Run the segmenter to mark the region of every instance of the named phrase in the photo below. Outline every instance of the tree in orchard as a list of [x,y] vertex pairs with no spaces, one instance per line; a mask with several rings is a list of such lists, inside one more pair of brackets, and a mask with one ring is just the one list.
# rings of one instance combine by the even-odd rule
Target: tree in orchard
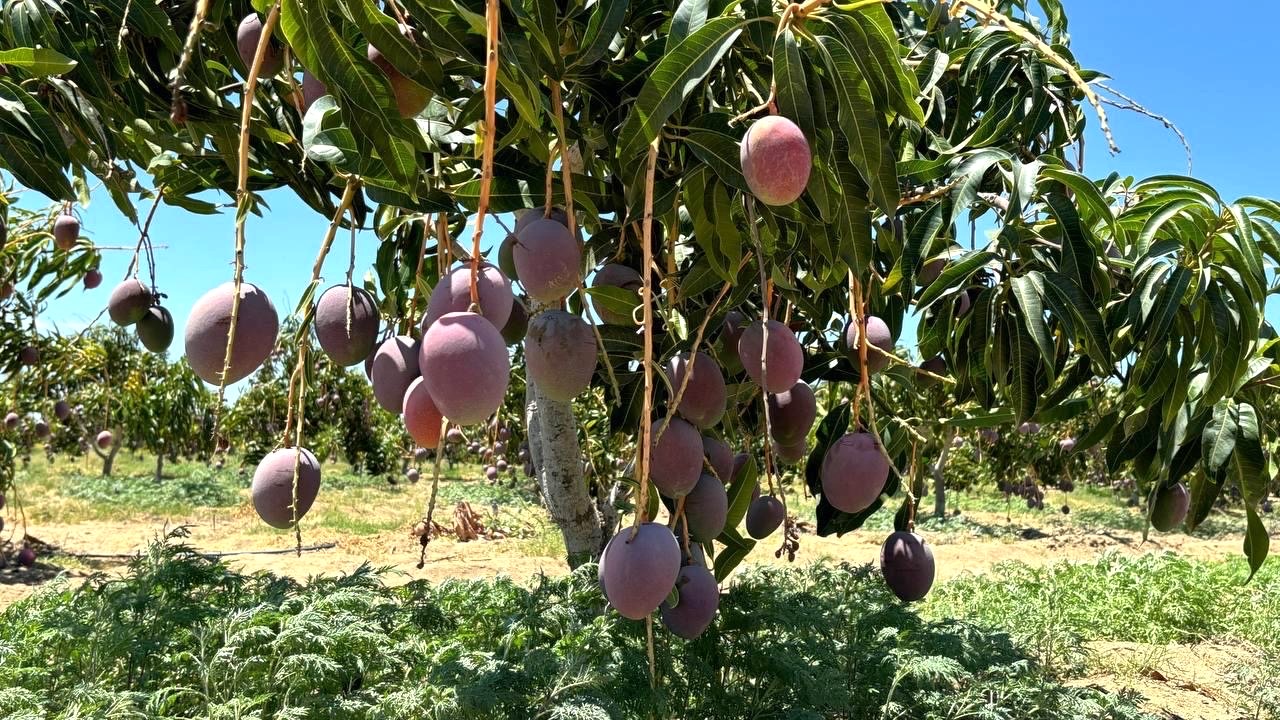
[[[216,188],[236,198],[233,280],[201,300],[188,323],[187,358],[205,381],[225,385],[265,361],[278,332],[278,314],[242,264],[261,190],[286,186],[331,221],[299,309],[300,333],[321,322],[320,267],[340,228],[372,228],[379,243],[371,297],[339,283],[344,355],[364,345],[366,303],[386,325],[370,369],[379,404],[419,427],[483,424],[503,403],[511,370],[506,344],[523,335],[527,437],[539,484],[574,565],[602,556],[602,581],[612,605],[628,617],[645,618],[665,601],[664,619],[677,633],[695,635],[714,613],[715,586],[756,544],[735,527],[740,518],[791,557],[799,545],[778,467],[806,453],[805,482],[819,498],[818,533],[852,531],[892,498],[906,496],[881,560],[889,584],[905,600],[923,596],[933,579],[933,556],[914,529],[911,471],[927,463],[918,430],[882,399],[901,378],[892,342],[915,322],[918,347],[971,425],[1065,421],[1088,409],[1095,381],[1116,387],[1119,400],[1085,435],[1138,477],[1158,528],[1201,523],[1225,487],[1238,487],[1250,516],[1244,551],[1256,571],[1269,543],[1258,514],[1272,420],[1258,411],[1277,374],[1262,334],[1268,268],[1280,260],[1280,204],[1251,196],[1229,203],[1203,181],[1183,176],[1090,178],[1084,173],[1083,129],[1094,120],[1113,149],[1097,72],[1082,70],[1069,53],[1066,17],[1058,0],[1040,0],[1041,22],[1018,0],[911,1],[682,3],[392,0],[259,0],[253,5],[71,2],[55,7],[27,2],[5,6],[2,91],[12,95],[0,158],[22,183],[60,199],[71,196],[71,176],[93,174],[131,217],[141,168],[167,204],[199,212],[213,209],[201,193]],[[295,528],[320,488],[319,462],[304,447],[308,350],[301,344],[287,400],[293,411],[255,476],[254,501],[268,523]],[[610,407],[608,432],[634,451],[634,523],[618,533],[582,476],[580,425],[573,402],[587,394]],[[498,214],[522,210],[509,243],[482,259],[480,238]],[[840,395],[810,435],[803,382]],[[667,498],[672,524],[654,524],[653,490]]]

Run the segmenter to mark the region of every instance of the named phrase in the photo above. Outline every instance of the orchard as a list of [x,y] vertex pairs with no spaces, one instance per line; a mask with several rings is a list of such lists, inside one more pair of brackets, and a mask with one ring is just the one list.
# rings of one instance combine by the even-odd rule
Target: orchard
[[[431,485],[421,496],[418,568],[429,560],[442,466],[464,448],[480,455],[489,481],[526,472],[560,536],[569,568],[595,563],[601,606],[645,632],[652,678],[654,632],[692,640],[713,626],[739,566],[751,557],[805,558],[805,535],[841,536],[887,515],[876,576],[900,602],[926,599],[941,569],[922,521],[948,516],[947,464],[988,464],[1005,496],[1043,510],[1047,494],[1123,475],[1123,496],[1143,512],[1142,535],[1195,531],[1228,503],[1245,516],[1242,552],[1252,578],[1268,555],[1280,341],[1264,314],[1280,259],[1280,202],[1252,195],[1232,200],[1193,176],[1103,177],[1086,172],[1084,133],[1094,127],[1116,153],[1104,75],[1075,61],[1060,0],[1039,0],[1040,21],[1021,0],[730,2],[344,0],[5,2],[0,29],[0,160],[14,187],[0,197],[0,367],[5,372],[0,491],[18,500],[17,467],[32,448],[98,454],[107,475],[122,445],[154,453],[156,483],[167,461],[248,462],[249,502],[264,524],[294,533],[300,555],[310,515],[325,503],[327,458],[341,456],[359,471]],[[269,191],[288,192],[329,222],[313,257],[286,260],[314,267],[293,308],[270,296],[244,261]],[[164,288],[184,282],[180,237],[152,238],[156,213],[215,213],[224,206],[229,276],[188,308],[171,306]],[[40,319],[65,293],[106,286],[100,321],[78,335],[53,332]],[[108,200],[138,228],[136,238],[82,238],[80,215],[90,196]],[[125,278],[102,278],[102,254],[133,252]],[[325,258],[347,254],[345,278],[323,278]],[[372,267],[356,266],[356,246],[377,245]]]

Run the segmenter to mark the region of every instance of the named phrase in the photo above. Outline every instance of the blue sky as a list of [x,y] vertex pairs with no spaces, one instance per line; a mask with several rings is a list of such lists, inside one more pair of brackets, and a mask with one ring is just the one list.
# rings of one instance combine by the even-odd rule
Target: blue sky
[[[1239,13],[1206,11],[1202,5],[1185,0],[1125,2],[1110,0],[1076,0],[1068,4],[1073,51],[1084,66],[1110,74],[1109,84],[1176,122],[1189,139],[1194,153],[1194,174],[1218,187],[1227,199],[1249,194],[1280,198],[1280,145],[1276,140],[1275,119],[1280,115],[1280,86],[1274,78],[1271,24],[1241,22]],[[154,242],[168,247],[157,249],[158,283],[178,324],[175,349],[180,350],[183,327],[189,309],[204,291],[232,278],[233,215],[199,216],[162,205],[151,229]],[[264,288],[283,315],[291,311],[307,281],[327,221],[282,190],[265,195],[273,209],[263,217],[249,217],[246,279]],[[1113,170],[1137,177],[1186,171],[1184,153],[1176,137],[1157,122],[1130,112],[1108,109],[1121,154],[1111,157],[1092,117],[1085,172],[1099,178]],[[99,314],[112,287],[123,275],[131,253],[108,252],[102,266],[106,280],[98,290],[72,293],[51,305],[43,320],[67,331],[77,330]],[[83,213],[85,233],[100,245],[133,245],[138,234],[105,197],[100,197]],[[327,282],[340,282],[346,270],[346,233],[341,234],[323,270]],[[371,232],[362,232],[357,243],[357,272],[363,273],[372,263],[378,241]],[[486,247],[500,234],[498,226],[488,224]],[[1279,308],[1272,306],[1267,314],[1274,319]]]

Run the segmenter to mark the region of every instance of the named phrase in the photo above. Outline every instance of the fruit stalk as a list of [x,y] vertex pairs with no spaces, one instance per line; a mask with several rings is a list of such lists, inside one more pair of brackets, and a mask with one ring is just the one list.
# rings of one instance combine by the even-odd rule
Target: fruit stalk
[[238,154],[237,189],[237,209],[235,235],[233,294],[230,322],[227,333],[227,343],[222,372],[219,381],[218,394],[213,426],[213,436],[217,438],[221,417],[221,409],[224,403],[226,384],[225,379],[232,362],[236,329],[240,308],[244,266],[245,226],[249,209],[249,198],[248,187],[250,128],[254,96],[256,92],[258,79],[280,14],[280,2],[276,1],[272,7],[265,22],[245,84],[242,106]]
[[640,461],[637,465],[639,489],[635,519],[632,531],[632,538],[641,524],[647,520],[648,508],[648,489],[650,456],[652,447],[650,435],[653,405],[653,341],[652,274],[649,270],[652,265],[652,236],[654,189],[658,148],[658,141],[656,137],[649,145],[647,158],[642,235],[642,302],[643,308],[644,394],[642,408],[640,440],[638,447]]
[[474,312],[479,312],[479,302],[478,277],[481,251],[480,245],[484,222],[488,211],[493,173],[493,164],[496,133],[496,104],[499,28],[499,0],[486,0],[486,63],[484,83],[485,109],[485,122],[482,157],[481,184],[476,223],[473,235],[471,258],[470,289],[471,301]]

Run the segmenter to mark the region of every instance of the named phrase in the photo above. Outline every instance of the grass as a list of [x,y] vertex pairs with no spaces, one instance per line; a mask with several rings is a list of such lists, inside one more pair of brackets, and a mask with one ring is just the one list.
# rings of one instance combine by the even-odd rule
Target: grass
[[657,629],[654,646],[658,682],[651,688],[643,623],[625,620],[604,608],[592,565],[562,578],[537,578],[527,587],[504,578],[386,587],[378,574],[364,567],[351,575],[300,583],[266,574],[244,575],[171,541],[153,544],[121,577],[97,576],[80,588],[56,583],[0,614],[0,705],[15,718],[127,717],[530,718],[832,718],[836,719],[985,717],[1033,720],[1148,720],[1130,696],[1071,686],[1049,675],[1005,633],[960,621],[926,619],[895,601],[870,569],[831,565],[752,569],[735,580],[710,631],[688,643]]
[[1246,585],[1248,570],[1243,558],[1211,562],[1195,561],[1170,553],[1127,557],[1109,552],[1094,563],[1057,563],[1039,568],[1016,562],[998,565],[987,573],[957,578],[930,597],[929,611],[936,615],[961,616],[1008,629],[1023,639],[1035,641],[1055,634],[1094,640],[1110,640],[1157,644],[1194,642],[1214,638],[1229,638],[1267,646],[1280,641],[1280,570],[1271,563]]

